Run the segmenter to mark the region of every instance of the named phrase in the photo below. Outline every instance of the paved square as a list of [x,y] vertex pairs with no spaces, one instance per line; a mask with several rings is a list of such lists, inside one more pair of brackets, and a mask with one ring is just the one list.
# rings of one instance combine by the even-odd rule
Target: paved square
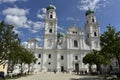
[[13,80],[104,80],[102,79],[101,79],[96,76],[85,76],[73,74],[59,73],[53,74],[55,73],[45,73],[39,72],[41,73],[35,73],[37,74],[30,75],[26,77],[23,77],[16,79]]

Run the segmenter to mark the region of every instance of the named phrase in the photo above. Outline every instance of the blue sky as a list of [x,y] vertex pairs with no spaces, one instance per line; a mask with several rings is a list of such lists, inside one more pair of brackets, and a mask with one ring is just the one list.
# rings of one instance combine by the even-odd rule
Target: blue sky
[[55,6],[56,6],[56,10],[58,19],[58,31],[61,32],[66,32],[66,29],[72,26],[75,21],[77,26],[78,27],[84,30],[84,25],[86,21],[85,14],[86,10],[89,8],[90,8],[95,11],[95,14],[99,23],[100,23],[101,33],[102,33],[106,30],[106,26],[109,24],[110,24],[116,28],[118,30],[120,30],[120,0],[4,0],[0,0],[0,18],[1,22],[3,19],[6,23],[14,25],[15,27],[14,31],[19,34],[19,36],[23,42],[27,41],[30,38],[35,38],[39,40],[40,45],[44,44],[43,43],[44,24],[44,20],[46,9],[50,4],[51,2],[52,1]]

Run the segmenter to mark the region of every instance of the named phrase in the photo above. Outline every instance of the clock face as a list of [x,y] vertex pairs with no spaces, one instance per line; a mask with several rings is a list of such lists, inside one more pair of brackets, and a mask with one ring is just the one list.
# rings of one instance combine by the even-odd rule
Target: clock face
[[53,22],[49,22],[49,26],[53,26]]

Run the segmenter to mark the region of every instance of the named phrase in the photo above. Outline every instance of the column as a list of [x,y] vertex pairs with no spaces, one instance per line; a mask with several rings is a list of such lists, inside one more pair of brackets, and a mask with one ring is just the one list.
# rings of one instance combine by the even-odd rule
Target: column
[[67,54],[67,71],[71,72],[71,59],[69,51]]
[[45,72],[47,70],[45,64],[47,59],[46,52],[44,52],[42,58],[42,62],[41,60],[42,64],[42,72]]
[[61,54],[57,53],[57,72],[60,72],[60,55]]

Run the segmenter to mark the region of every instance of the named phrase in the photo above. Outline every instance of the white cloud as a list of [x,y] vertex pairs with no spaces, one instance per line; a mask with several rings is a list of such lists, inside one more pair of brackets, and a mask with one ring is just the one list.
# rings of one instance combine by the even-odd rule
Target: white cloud
[[29,13],[28,9],[24,9],[15,7],[13,8],[8,8],[2,11],[3,15],[5,15],[5,21],[8,23],[13,25],[17,28],[21,27],[24,28],[29,28],[28,24],[27,23],[27,19],[26,15]]
[[[80,10],[88,10],[90,8],[92,10],[96,10],[94,9],[100,8],[100,6],[106,7],[105,6],[107,5],[108,1],[109,0],[79,0],[80,3],[78,7]],[[110,0],[109,1],[110,3]]]
[[47,8],[41,8],[43,9],[39,10],[45,14],[47,10],[45,9]]
[[6,15],[5,21],[6,19],[7,23],[14,25],[16,27],[22,27],[27,28],[30,27],[26,24],[27,20],[27,17],[25,16],[18,16],[10,15]]
[[[39,30],[43,28],[44,24],[43,22],[37,21],[35,22],[31,20],[28,20],[27,15],[29,12],[29,10],[28,9],[24,9],[16,7],[12,8],[8,8],[2,11],[3,15],[5,15],[5,21],[9,24],[13,25],[16,29],[17,30],[19,28],[26,28],[33,33],[37,33]],[[40,9],[43,11],[44,13],[44,9]],[[19,31],[15,31],[18,32],[19,34]]]
[[44,19],[45,18],[45,14],[37,14],[37,17],[41,19]]
[[26,42],[22,42],[21,45],[26,48],[27,48],[28,44],[28,42],[24,41]]
[[35,39],[41,42],[42,40],[43,42],[43,39],[39,37],[36,37]]
[[62,31],[64,31],[64,29],[62,27],[58,26],[57,28]]
[[40,29],[44,28],[44,22],[38,22],[40,21],[35,22],[31,21],[28,21],[28,24],[32,27],[28,30],[33,33],[37,33]]
[[13,3],[19,1],[28,1],[26,0],[0,0],[0,3]]
[[40,8],[42,9],[38,10],[37,15],[38,18],[43,19],[45,18],[46,12],[46,8]]
[[8,8],[2,11],[3,14],[6,15],[13,15],[20,16],[24,16],[29,13],[29,10],[28,9],[24,9],[15,7],[13,8]]
[[18,31],[18,30],[14,28],[13,31],[19,35],[24,36],[23,32],[22,31]]
[[81,21],[78,19],[76,19],[72,17],[67,17],[67,19],[66,17],[67,21],[75,21],[73,22],[77,21]]

